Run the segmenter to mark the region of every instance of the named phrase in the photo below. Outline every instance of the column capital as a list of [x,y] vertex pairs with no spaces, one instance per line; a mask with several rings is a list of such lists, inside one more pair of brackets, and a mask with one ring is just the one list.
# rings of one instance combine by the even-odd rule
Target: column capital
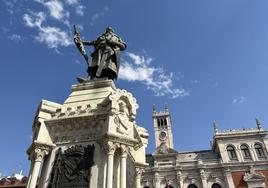
[[28,148],[27,152],[29,156],[29,159],[33,161],[37,161],[41,162],[45,156],[49,154],[51,150],[56,146],[54,145],[49,145],[44,143],[34,142],[33,142],[29,149]]
[[136,176],[136,177],[140,177],[144,172],[145,171],[144,168],[137,167],[135,168]]
[[128,147],[125,145],[121,144],[120,147],[121,153],[121,157],[125,157],[126,159],[128,151]]
[[45,156],[49,154],[49,151],[44,149],[39,148],[35,148],[33,152],[32,152],[30,157],[32,161],[33,160],[37,162],[41,162]]
[[106,141],[108,142],[102,143],[103,147],[103,148],[109,156],[109,154],[112,155],[113,155],[117,147],[116,144],[110,141]]

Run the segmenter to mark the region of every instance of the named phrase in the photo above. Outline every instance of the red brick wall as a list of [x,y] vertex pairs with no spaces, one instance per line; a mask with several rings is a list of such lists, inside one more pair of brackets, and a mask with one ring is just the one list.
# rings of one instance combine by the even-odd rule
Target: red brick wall
[[232,176],[234,184],[234,187],[237,188],[247,188],[247,186],[246,182],[243,181],[243,177],[245,173],[246,172],[232,172]]
[[263,170],[265,171],[258,171],[256,172],[260,172],[266,176],[266,186],[268,186],[268,170]]
[[[245,173],[246,172],[232,172],[232,176],[235,188],[247,188],[247,186],[246,182],[243,181],[243,177]],[[268,184],[268,170],[263,170],[265,171],[258,171],[256,172],[260,172],[266,176],[266,187]]]

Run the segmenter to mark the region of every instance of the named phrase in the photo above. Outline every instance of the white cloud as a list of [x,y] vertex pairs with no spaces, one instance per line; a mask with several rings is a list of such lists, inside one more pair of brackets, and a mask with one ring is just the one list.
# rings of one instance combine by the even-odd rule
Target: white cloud
[[67,4],[72,5],[79,4],[78,0],[65,0]]
[[161,68],[152,66],[151,63],[153,59],[152,58],[139,55],[132,53],[127,53],[127,56],[126,54],[128,60],[124,60],[120,68],[119,78],[123,80],[130,81],[139,81],[146,85],[148,89],[152,90],[156,96],[163,96],[167,95],[172,97],[173,98],[181,97],[189,95],[189,92],[182,88],[175,88],[173,83],[174,81],[174,75],[172,72],[168,74]]
[[47,26],[48,27],[43,27],[39,28],[39,32],[38,36],[35,37],[39,42],[44,43],[42,42],[46,43],[49,48],[58,48],[58,46],[61,46],[66,47],[72,44],[73,43],[72,40],[69,39],[71,38],[64,30],[63,32],[60,28]]
[[17,43],[18,43],[22,41],[22,39],[21,35],[15,34],[11,34],[13,35],[8,36],[8,39],[13,41]]
[[107,6],[105,6],[102,10],[96,13],[92,16],[91,17],[91,26],[93,23],[94,22],[105,15],[109,10],[109,7]]
[[36,40],[42,43],[45,43],[49,48],[53,48],[56,49],[60,46],[61,46],[65,47],[70,45],[73,43],[71,39],[73,38],[66,32],[57,27],[45,26],[42,25],[42,24],[46,19],[45,13],[41,12],[38,13],[25,14],[23,15],[23,19],[24,21],[26,26],[39,29],[38,30],[38,35],[36,36],[35,37]]
[[46,16],[44,12],[39,12],[37,13],[31,12],[31,16],[30,14],[25,14],[23,15],[23,19],[26,25],[26,26],[34,28],[32,27],[36,27],[41,28],[41,24],[46,20]]
[[242,104],[246,102],[247,100],[247,98],[243,96],[240,96],[240,97],[233,99],[232,102],[234,104]]
[[17,2],[17,0],[3,0],[3,1],[5,4],[7,8],[7,10],[6,8],[7,12],[10,12],[8,13],[12,14],[14,13],[14,9],[15,5]]
[[69,25],[69,17],[70,13],[68,11],[64,10],[64,5],[61,1],[55,0],[46,0],[48,1],[42,0],[34,0],[39,3],[40,3],[46,7],[48,8],[50,16],[55,19],[59,21],[61,21],[66,24]]
[[83,16],[84,14],[84,12],[85,6],[81,5],[78,0],[65,0],[68,5],[73,5],[71,6],[75,7],[76,14],[80,16]]

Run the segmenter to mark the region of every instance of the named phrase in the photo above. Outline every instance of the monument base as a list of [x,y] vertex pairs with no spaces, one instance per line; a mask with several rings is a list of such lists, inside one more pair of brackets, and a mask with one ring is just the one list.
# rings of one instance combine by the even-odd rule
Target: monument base
[[32,162],[27,185],[28,188],[35,188],[38,175],[41,169],[41,174],[39,183],[39,187],[48,188],[74,187],[79,188],[89,187],[96,188],[121,188],[140,187],[140,176],[143,168],[147,165],[145,161],[145,149],[147,145],[148,137],[147,131],[143,128],[138,126],[135,121],[137,105],[136,100],[131,93],[116,88],[112,80],[90,80],[86,82],[72,86],[72,92],[62,105],[50,101],[42,100],[36,114],[33,126],[33,142],[28,150],[29,158]]

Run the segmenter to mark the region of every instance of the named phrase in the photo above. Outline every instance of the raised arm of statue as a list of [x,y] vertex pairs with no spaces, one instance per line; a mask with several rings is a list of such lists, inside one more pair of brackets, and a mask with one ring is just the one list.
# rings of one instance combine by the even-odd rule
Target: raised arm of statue
[[89,66],[88,57],[86,51],[84,47],[84,45],[81,39],[80,34],[77,30],[75,24],[74,26],[74,34],[73,38],[74,42],[76,45],[79,51],[83,56],[85,59],[87,65]]

